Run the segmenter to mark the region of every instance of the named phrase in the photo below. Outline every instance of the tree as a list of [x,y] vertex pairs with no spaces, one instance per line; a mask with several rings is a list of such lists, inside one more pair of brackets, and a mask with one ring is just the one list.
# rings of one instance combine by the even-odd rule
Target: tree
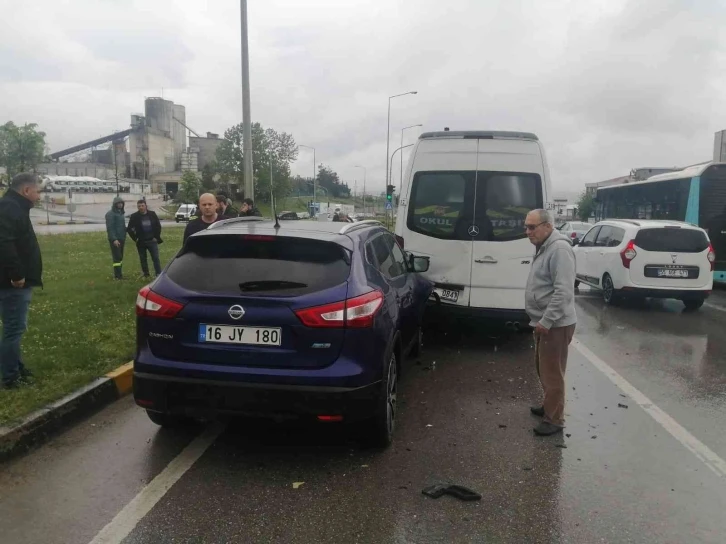
[[[291,193],[292,187],[290,176],[290,163],[297,158],[298,150],[294,138],[288,133],[279,133],[273,129],[264,129],[260,123],[253,123],[252,129],[253,173],[255,184],[255,199],[270,202],[270,167],[272,167],[273,191],[275,198],[283,198]],[[216,153],[221,183],[226,184],[233,183],[244,187],[243,170],[243,158],[244,154],[243,137],[243,124],[238,124],[225,131],[224,140],[220,145]]]
[[586,191],[584,191],[581,195],[577,203],[577,213],[581,221],[587,222],[592,215],[595,211],[596,205],[593,196]]
[[218,168],[216,161],[213,161],[208,163],[202,168],[201,183],[203,189],[208,191],[212,191],[216,188],[217,184]]
[[347,184],[341,182],[337,173],[329,167],[321,164],[318,169],[317,182],[319,186],[325,188],[330,196],[337,198],[340,197],[350,197],[350,190]]
[[27,123],[21,127],[10,121],[0,127],[0,166],[5,166],[10,179],[17,173],[29,171],[33,171],[37,165],[43,161],[46,149],[45,138],[45,133],[37,130],[37,123]]
[[197,203],[202,188],[202,184],[197,173],[193,171],[185,171],[182,176],[179,190],[177,195],[177,199],[184,203]]

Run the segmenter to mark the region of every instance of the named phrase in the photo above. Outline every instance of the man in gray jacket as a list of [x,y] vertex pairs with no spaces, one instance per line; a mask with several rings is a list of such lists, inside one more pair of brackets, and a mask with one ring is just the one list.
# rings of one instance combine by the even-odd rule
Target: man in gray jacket
[[526,288],[526,311],[534,328],[535,348],[535,363],[544,393],[544,405],[530,408],[532,413],[543,418],[542,422],[533,429],[536,435],[547,436],[562,432],[564,426],[565,376],[569,345],[573,337],[577,320],[575,309],[575,257],[569,240],[554,229],[552,217],[546,210],[538,209],[530,212],[525,219],[525,227],[528,238],[535,245],[536,250]]

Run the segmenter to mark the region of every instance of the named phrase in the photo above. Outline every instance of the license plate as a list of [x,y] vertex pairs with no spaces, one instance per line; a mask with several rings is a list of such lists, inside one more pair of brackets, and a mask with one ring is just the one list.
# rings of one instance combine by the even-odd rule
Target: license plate
[[251,345],[262,345],[281,346],[281,328],[275,328],[220,325],[219,325],[199,324],[199,342]]
[[687,278],[688,278],[689,274],[689,270],[669,269],[658,269],[657,273],[659,277]]
[[436,288],[435,291],[437,293],[441,300],[452,302],[458,302],[459,291],[454,290],[440,289]]

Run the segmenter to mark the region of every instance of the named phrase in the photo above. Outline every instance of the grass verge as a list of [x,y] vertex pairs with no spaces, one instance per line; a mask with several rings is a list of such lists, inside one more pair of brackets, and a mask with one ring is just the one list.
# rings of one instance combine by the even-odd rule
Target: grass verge
[[[35,374],[32,385],[13,390],[0,389],[0,424],[8,424],[88,383],[132,359],[135,351],[135,318],[134,309],[137,292],[147,281],[141,278],[141,269],[135,245],[127,238],[124,257],[124,282],[113,281],[111,253],[105,232],[89,233],[39,236],[44,265],[44,289],[35,289],[29,315],[29,331],[24,335],[22,348],[24,362]],[[183,229],[174,228],[163,231],[164,243],[159,247],[163,267],[180,248]]]

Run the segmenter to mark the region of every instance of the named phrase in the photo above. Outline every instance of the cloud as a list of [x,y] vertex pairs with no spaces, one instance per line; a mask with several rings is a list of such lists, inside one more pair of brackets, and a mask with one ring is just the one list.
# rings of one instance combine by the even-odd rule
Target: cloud
[[[391,151],[399,146],[401,127],[422,122],[425,128],[526,130],[537,133],[546,147],[555,187],[575,191],[585,183],[627,173],[632,167],[687,164],[710,158],[713,134],[726,113],[721,96],[726,80],[725,34],[718,31],[726,25],[726,9],[718,2],[695,3],[684,0],[503,1],[481,2],[476,0],[326,1],[268,0],[249,4],[252,103],[253,119],[317,148],[317,160],[330,165],[346,180],[363,179],[355,164],[367,165],[369,187],[382,190],[385,176],[387,103],[390,95],[417,89],[418,95],[393,99],[391,114]],[[40,0],[13,10],[0,40],[0,115],[17,122],[36,121],[48,134],[49,145],[55,150],[127,127],[130,113],[143,110],[143,98],[160,94],[186,106],[188,124],[198,132],[221,132],[241,120],[239,2],[230,1],[80,1],[70,4]],[[312,159],[303,151],[292,172],[309,175]],[[405,141],[412,142],[418,131],[410,130]],[[26,39],[30,28],[35,39]]]

